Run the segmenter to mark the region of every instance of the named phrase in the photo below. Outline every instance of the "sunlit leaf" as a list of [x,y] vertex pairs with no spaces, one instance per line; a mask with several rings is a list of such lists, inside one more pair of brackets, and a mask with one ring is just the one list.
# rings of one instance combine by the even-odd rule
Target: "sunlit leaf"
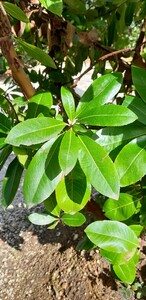
[[57,16],[61,16],[63,8],[63,5],[62,0],[39,0],[42,5],[43,3],[43,6],[54,14],[59,15]]
[[41,112],[46,117],[50,115],[50,110],[53,103],[53,101],[52,96],[50,92],[43,92],[45,93],[40,93],[35,95],[30,99],[29,99],[27,115],[26,118],[34,118],[38,116]]
[[75,102],[72,94],[67,88],[63,87],[61,89],[61,95],[63,106],[68,117],[70,121],[73,121],[74,120],[75,112]]
[[83,225],[85,223],[86,219],[84,215],[82,213],[78,212],[74,214],[64,214],[61,218],[64,223],[65,224],[69,226],[73,226],[77,227]]
[[29,215],[28,218],[30,222],[36,225],[46,225],[50,224],[55,221],[56,221],[56,218],[53,217],[49,215],[42,213],[33,213]]

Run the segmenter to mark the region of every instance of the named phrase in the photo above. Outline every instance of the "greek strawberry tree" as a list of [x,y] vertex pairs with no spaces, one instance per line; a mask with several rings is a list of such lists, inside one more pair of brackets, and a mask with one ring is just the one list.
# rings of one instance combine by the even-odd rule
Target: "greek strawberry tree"
[[[118,278],[125,283],[130,284],[134,281],[140,254],[140,237],[145,228],[146,222],[145,187],[146,163],[146,86],[145,55],[143,45],[145,22],[141,11],[145,8],[143,1],[139,1],[140,7],[137,2],[121,1],[102,2],[94,1],[82,1],[76,0],[74,5],[71,1],[36,1],[35,9],[30,1],[29,6],[23,7],[20,0],[16,4],[9,2],[4,2],[0,7],[1,49],[3,57],[1,61],[5,70],[9,67],[14,79],[24,96],[13,95],[1,90],[0,135],[0,163],[1,169],[9,155],[13,152],[15,157],[9,165],[3,180],[1,202],[5,208],[9,206],[13,200],[19,185],[23,173],[24,175],[23,188],[24,200],[28,209],[43,202],[44,210],[40,213],[31,213],[28,218],[31,222],[37,225],[48,225],[48,229],[55,228],[60,221],[69,226],[80,226],[85,223],[87,216],[86,210],[92,212],[96,220],[85,228],[85,238],[78,244],[78,249],[90,249],[98,247],[102,256],[111,263],[113,269]],[[66,27],[70,26],[69,34],[64,33],[65,38],[70,41],[59,53],[56,43],[52,46],[53,40],[48,40],[50,51],[49,56],[46,50],[46,41],[43,33],[35,43],[31,30],[32,20],[38,28],[37,19],[42,14],[59,24],[66,18]],[[75,94],[73,77],[82,69],[83,62],[87,57],[91,58],[89,70],[93,68],[93,82],[81,97]],[[136,35],[135,47],[129,43],[128,48],[115,50],[107,46],[117,46],[118,33],[121,29],[128,34],[129,26],[139,18],[140,35]],[[107,45],[103,45],[95,33],[92,37],[90,27],[99,28],[97,21],[103,21],[104,29],[101,33],[101,40],[107,37]],[[26,69],[27,64],[36,66],[36,60],[46,67],[43,73]],[[111,69],[106,69],[105,60],[111,61]],[[38,83],[38,90],[34,89],[31,80]],[[92,17],[96,6],[99,16]],[[18,29],[23,24],[22,38]],[[86,71],[77,78],[76,82],[86,73]],[[22,67],[21,55],[25,61]],[[91,201],[94,209],[89,209]],[[87,26],[82,14],[86,16]],[[107,20],[110,24],[107,30]],[[111,40],[111,33],[115,30]],[[79,11],[76,17],[75,11]],[[126,39],[122,42],[126,45]]]

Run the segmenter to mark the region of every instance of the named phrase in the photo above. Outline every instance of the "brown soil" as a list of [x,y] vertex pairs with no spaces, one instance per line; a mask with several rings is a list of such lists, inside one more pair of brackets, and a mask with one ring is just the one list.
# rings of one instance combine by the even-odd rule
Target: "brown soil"
[[[137,298],[131,288],[127,288],[118,282],[114,280],[111,274],[109,265],[101,257],[98,250],[84,251],[84,250],[77,252],[75,248],[79,240],[83,234],[83,228],[78,229],[66,227],[59,225],[55,230],[49,230],[45,227],[31,225],[26,219],[26,215],[23,210],[23,215],[19,214],[14,221],[2,226],[0,248],[1,246],[0,259],[0,266],[1,270],[0,281],[0,300],[78,300],[88,300],[97,299],[102,300],[115,299],[120,300],[124,299],[133,300]],[[146,281],[146,262],[144,253],[142,253],[140,263],[138,269],[138,281]],[[25,223],[25,226],[21,226]],[[144,297],[139,299],[145,299]]]

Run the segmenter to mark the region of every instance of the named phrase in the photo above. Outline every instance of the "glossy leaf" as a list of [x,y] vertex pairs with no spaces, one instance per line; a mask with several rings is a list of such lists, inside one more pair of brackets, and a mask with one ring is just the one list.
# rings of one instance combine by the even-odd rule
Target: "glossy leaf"
[[16,157],[9,165],[6,172],[3,182],[2,187],[2,203],[3,207],[7,207],[10,205],[14,198],[18,188],[22,174],[23,170],[23,168],[17,159]]
[[64,224],[65,224],[69,226],[73,226],[77,227],[83,225],[85,223],[86,219],[84,215],[82,213],[78,212],[74,214],[64,214],[61,218]]
[[100,77],[94,80],[94,81],[89,87],[81,98],[79,103],[77,107],[76,114],[76,118],[78,118],[78,115],[84,111],[89,109],[92,101],[97,104],[97,106],[103,105],[103,104],[107,103],[113,99],[113,98],[118,92],[121,86],[122,81],[122,77],[121,73],[117,73],[113,74],[107,74]]
[[56,221],[56,218],[55,218],[50,215],[49,215],[42,213],[33,213],[29,215],[28,218],[30,222],[36,225],[46,225],[50,224],[55,221]]
[[115,273],[121,281],[128,284],[132,284],[133,280],[134,281],[136,273],[136,268],[135,264],[131,259],[130,261],[124,264],[120,265],[115,265],[114,264],[113,269]]
[[98,133],[94,134],[93,138],[96,142],[102,146],[103,146],[107,153],[111,152],[114,149],[120,145],[123,144],[123,146],[129,142],[133,139],[138,137],[141,136],[146,135],[146,126],[143,126],[139,124],[135,125],[130,125],[119,127],[110,127],[104,128],[96,132]]
[[117,157],[115,161],[115,165],[118,172],[120,178],[120,182],[121,186],[127,186],[136,182],[142,178],[146,173],[146,167],[145,169],[146,161],[146,136],[143,136],[133,140],[125,146],[124,147],[120,152]]
[[12,3],[7,2],[3,2],[3,5],[7,13],[10,14],[10,15],[18,20],[23,21],[21,22],[28,23],[29,21],[29,20],[23,11],[16,5]]
[[62,122],[52,118],[42,117],[39,118],[29,119],[18,124],[14,127],[12,129],[8,135],[5,141],[5,142],[14,146],[26,145],[27,146],[42,143],[58,135],[62,130],[65,126],[66,124]]
[[87,181],[85,176],[78,163],[77,164],[73,170],[66,177],[62,178],[62,179],[57,186],[55,191],[56,195],[57,202],[59,206],[64,212],[68,213],[72,213],[76,212],[80,210],[85,206],[88,201],[90,197],[91,191],[91,187],[89,183]]
[[35,155],[29,165],[25,175],[23,188],[25,201],[28,207],[32,207],[32,206],[40,203],[46,199],[52,194],[61,178],[62,174],[62,172],[59,165],[58,158],[58,154],[60,143],[60,137],[56,140],[57,139],[52,139],[48,142],[43,145]]
[[98,192],[108,197],[110,197],[114,199],[118,199],[119,195],[119,179],[114,165],[112,161],[103,148],[87,136],[79,136],[80,144],[80,149],[79,154],[78,156],[81,167],[83,170],[88,180]]
[[72,94],[67,88],[63,87],[61,89],[61,95],[63,106],[68,117],[70,121],[73,121],[74,120],[75,112],[75,102]]
[[52,96],[50,92],[45,92],[43,93],[37,94],[32,97],[29,101],[28,106],[28,110],[26,118],[34,118],[38,116],[40,114],[42,114],[47,117],[48,116],[50,115],[50,110],[53,103],[53,101]]
[[44,7],[50,11],[54,14],[59,15],[57,16],[61,16],[63,8],[63,5],[62,0],[40,0],[40,3],[42,3]]
[[137,248],[139,244],[138,240],[135,234],[128,226],[123,223],[116,221],[104,220],[106,221],[96,221],[87,226],[88,227],[84,230],[90,240],[96,245],[101,248],[107,251],[112,252],[120,253],[123,252],[130,251]]
[[60,166],[65,176],[66,175],[74,168],[74,167],[77,161],[79,147],[78,146],[78,140],[74,133],[72,129],[71,129],[67,131],[66,132],[62,140],[59,152],[59,160]]
[[124,264],[126,262],[124,258],[125,257],[125,253],[123,252],[121,253],[111,252],[101,249],[100,248],[100,253],[110,264],[114,264],[119,265]]
[[55,192],[54,192],[50,195],[51,196],[44,201],[44,206],[47,211],[53,215],[58,216],[60,215],[60,212],[61,210],[58,205],[56,199]]
[[26,42],[19,39],[17,39],[17,41],[23,48],[27,53],[29,56],[33,57],[33,59],[37,60],[42,63],[41,64],[52,68],[56,68],[56,66],[52,58],[45,52],[41,49],[31,44],[29,44]]
[[138,119],[138,121],[145,125],[146,125],[146,105],[142,100],[141,98],[134,96],[128,96],[130,95],[126,96],[124,101],[122,105],[127,107],[137,115]]
[[143,69],[136,66],[133,66],[132,69],[132,76],[133,82],[138,93],[145,103],[146,101],[146,70]]
[[105,212],[106,217],[110,219],[115,220],[122,221],[128,219],[135,213],[136,213],[137,208],[137,203],[138,199],[129,194],[121,193],[118,200],[116,201],[112,199],[108,199],[105,203],[103,208]]
[[88,109],[89,110],[85,110],[79,114],[78,119],[80,123],[89,125],[100,126],[119,126],[126,125],[133,122],[137,119],[137,116],[130,110],[125,107],[118,105],[113,105],[111,104],[103,106],[97,107],[96,106],[96,105],[92,103]]
[[0,113],[0,132],[4,133],[8,133],[10,130],[12,126],[9,120],[4,114]]

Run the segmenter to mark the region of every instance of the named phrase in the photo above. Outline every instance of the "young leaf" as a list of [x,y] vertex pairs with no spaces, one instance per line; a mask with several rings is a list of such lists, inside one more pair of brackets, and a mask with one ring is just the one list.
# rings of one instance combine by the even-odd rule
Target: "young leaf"
[[56,66],[52,58],[45,52],[41,49],[31,44],[27,44],[29,43],[23,41],[19,39],[17,39],[17,42],[22,46],[29,56],[33,57],[33,59],[37,60],[42,63],[41,64],[52,68],[56,68]]
[[108,197],[110,197],[114,199],[118,199],[119,195],[119,179],[114,165],[112,161],[103,148],[87,136],[78,136],[78,137],[80,141],[80,148],[78,157],[81,167],[83,170],[88,180],[98,192]]
[[143,136],[133,140],[125,146],[124,147],[120,152],[116,158],[115,163],[116,168],[118,172],[120,178],[120,182],[121,186],[127,186],[138,181],[139,180],[146,174],[146,167],[145,169],[146,161],[146,136]]
[[14,146],[26,145],[27,146],[42,143],[58,135],[62,130],[65,126],[66,124],[62,122],[52,118],[42,117],[39,118],[29,119],[18,124],[14,127],[12,129],[8,135],[5,141],[5,142]]
[[44,201],[44,206],[47,211],[53,215],[58,216],[60,215],[60,212],[61,210],[58,205],[56,199],[55,192],[54,192],[50,195],[51,196]]
[[32,214],[28,216],[29,221],[34,224],[37,225],[46,225],[50,224],[55,221],[57,220],[57,219],[49,215],[42,213],[32,213]]
[[137,119],[137,116],[130,110],[125,107],[118,105],[113,105],[111,104],[103,106],[98,107],[94,104],[92,103],[88,109],[89,110],[85,110],[78,115],[78,119],[80,123],[89,125],[100,126],[119,126],[126,125],[133,122]]
[[50,92],[43,92],[45,93],[40,93],[33,96],[29,101],[28,106],[28,110],[26,118],[34,118],[38,116],[41,112],[46,117],[50,115],[50,110],[53,103],[53,101],[52,96]]
[[61,218],[64,223],[65,224],[69,226],[76,226],[74,227],[80,226],[84,224],[86,220],[85,216],[82,213],[78,212],[74,214],[64,214]]
[[71,129],[67,131],[66,132],[62,140],[59,152],[59,160],[60,166],[65,176],[73,169],[77,161],[79,147],[78,146],[78,140],[74,133],[72,129]]
[[119,265],[124,264],[126,262],[128,261],[125,261],[125,254],[124,252],[120,253],[116,253],[107,251],[102,249],[100,249],[100,253],[110,264],[114,264]]
[[122,105],[129,108],[132,111],[137,115],[138,119],[138,121],[145,125],[146,125],[146,103],[143,102],[141,98],[135,96],[131,96],[127,95],[125,98],[125,99]]
[[112,199],[108,199],[105,203],[103,208],[105,212],[106,217],[110,218],[109,219],[121,221],[128,219],[136,212],[136,208],[138,199],[133,197],[132,195],[121,193],[118,200],[116,201]]
[[133,280],[134,281],[136,273],[136,267],[134,262],[132,261],[134,260],[129,260],[131,261],[124,263],[126,264],[119,265],[115,265],[114,264],[113,269],[115,273],[121,281],[127,284],[132,284]]
[[63,5],[62,0],[40,0],[40,1],[44,7],[50,11],[54,14],[59,15],[57,16],[61,16],[63,8]]
[[60,141],[61,137],[52,139],[48,142],[43,145],[35,155],[29,165],[25,175],[23,188],[25,201],[28,207],[31,207],[42,202],[46,199],[52,194],[56,187],[59,181],[61,180],[62,172],[59,165],[58,158],[58,154],[60,145]]
[[8,133],[10,130],[12,126],[8,118],[2,113],[0,113],[0,132],[4,133]]
[[67,88],[63,87],[61,89],[61,95],[63,106],[68,117],[70,121],[73,121],[74,120],[75,110],[75,102],[72,94]]
[[136,224],[138,225],[130,225],[129,228],[131,228],[133,230],[137,237],[140,237],[140,235],[144,228],[143,226]]
[[122,144],[123,146],[129,142],[133,139],[138,137],[141,136],[146,135],[146,126],[138,125],[132,125],[134,124],[120,127],[107,127],[97,131],[96,135],[93,135],[93,139],[100,145],[103,146],[107,153],[111,152],[111,151],[117,147]]
[[137,91],[144,102],[146,102],[146,70],[143,69],[136,66],[132,66],[132,76],[133,82]]
[[138,239],[135,234],[128,226],[123,223],[116,221],[104,220],[106,221],[96,221],[87,226],[88,227],[84,230],[90,240],[96,245],[101,248],[107,251],[112,252],[120,253],[128,251],[130,251],[137,248],[139,245]]
[[6,172],[3,182],[2,187],[2,203],[3,207],[7,207],[10,205],[14,198],[18,188],[22,174],[23,170],[23,168],[17,159],[16,157],[9,165]]
[[88,183],[84,174],[78,163],[77,163],[75,167],[72,171],[71,173],[70,173],[60,181],[56,188],[55,193],[56,191],[56,199],[59,206],[64,212],[68,213],[72,213],[76,212],[80,210],[85,206],[88,201],[90,197],[91,191],[91,187],[89,183]]
[[3,2],[3,5],[7,13],[18,20],[23,21],[21,22],[28,23],[29,21],[29,20],[23,11],[16,5],[12,3],[7,2]]
[[76,114],[75,118],[78,118],[78,115],[85,110],[88,110],[90,107],[92,99],[96,105],[99,106],[104,104],[107,103],[113,99],[113,98],[118,92],[121,86],[122,81],[122,77],[121,73],[116,73],[114,74],[107,74],[100,77],[95,80],[94,81],[89,87],[81,98],[79,103],[77,107]]

